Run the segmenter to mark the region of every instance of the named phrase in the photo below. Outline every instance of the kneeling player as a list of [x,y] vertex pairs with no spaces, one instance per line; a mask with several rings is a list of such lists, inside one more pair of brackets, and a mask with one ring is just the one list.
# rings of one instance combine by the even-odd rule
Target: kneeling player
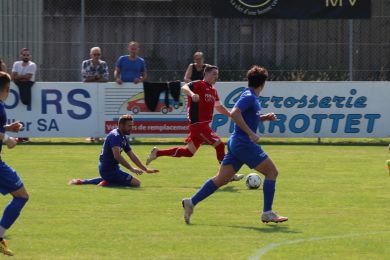
[[[139,179],[121,170],[119,164],[138,175],[142,174],[143,172],[150,173],[155,173],[160,171],[145,167],[132,150],[126,136],[130,134],[133,124],[133,117],[130,115],[122,115],[118,122],[118,127],[110,132],[106,137],[100,156],[99,172],[102,177],[84,180],[78,179],[73,179],[68,183],[77,185],[84,184],[91,184],[103,186],[111,185],[139,187],[141,183]],[[135,165],[137,165],[140,169],[135,168],[130,165],[121,154],[123,150]]]

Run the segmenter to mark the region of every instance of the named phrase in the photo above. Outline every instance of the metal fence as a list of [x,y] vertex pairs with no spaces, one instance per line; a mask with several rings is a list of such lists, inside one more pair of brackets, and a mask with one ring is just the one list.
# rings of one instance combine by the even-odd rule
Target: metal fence
[[81,61],[89,58],[89,49],[94,46],[101,46],[103,57],[110,67],[110,79],[113,80],[113,72],[117,58],[127,53],[127,43],[132,40],[140,41],[140,56],[145,58],[147,64],[149,80],[160,81],[183,79],[185,69],[192,60],[193,53],[199,50],[204,52],[206,63],[215,64],[220,67],[221,80],[228,81],[242,80],[250,64],[259,64],[268,68],[273,80],[390,80],[390,0],[372,0],[372,20],[277,20],[255,19],[214,19],[211,14],[210,0],[150,0],[146,1],[124,0],[0,0],[0,58],[5,60],[9,68],[18,57],[19,48],[29,47],[38,66],[37,81],[80,81]]

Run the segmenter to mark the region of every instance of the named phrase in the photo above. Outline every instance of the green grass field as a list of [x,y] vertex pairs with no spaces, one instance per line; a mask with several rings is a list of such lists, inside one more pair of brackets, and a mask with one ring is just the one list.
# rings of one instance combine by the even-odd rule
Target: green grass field
[[[30,200],[17,221],[7,234],[11,248],[15,253],[15,259],[390,259],[390,178],[385,162],[390,156],[385,146],[356,146],[272,145],[266,144],[264,148],[276,163],[280,171],[274,208],[277,212],[290,218],[289,222],[278,224],[263,224],[260,220],[260,211],[263,203],[261,190],[247,190],[243,182],[228,184],[196,207],[191,225],[184,225],[181,199],[192,195],[207,179],[215,174],[218,168],[213,148],[203,146],[194,158],[160,158],[151,165],[161,170],[160,174],[140,176],[142,187],[137,189],[105,188],[90,185],[80,186],[67,186],[68,180],[75,177],[88,178],[98,176],[97,166],[101,145],[21,145],[12,150],[4,149],[1,157],[20,174],[30,194]],[[133,146],[134,151],[144,160],[151,148],[150,144]],[[1,208],[9,202],[10,196],[0,198]],[[241,173],[252,172],[247,168],[242,168]]]

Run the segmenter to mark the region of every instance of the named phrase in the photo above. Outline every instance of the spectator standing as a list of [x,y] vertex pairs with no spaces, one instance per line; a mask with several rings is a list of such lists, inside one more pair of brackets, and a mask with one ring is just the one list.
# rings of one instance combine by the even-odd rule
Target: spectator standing
[[20,61],[14,62],[12,70],[12,79],[19,89],[20,97],[23,104],[27,105],[31,105],[31,88],[35,82],[36,64],[31,61],[31,57],[30,50],[26,48],[22,48],[20,52]]
[[134,41],[130,41],[128,45],[128,51],[129,55],[124,55],[119,57],[116,63],[116,67],[114,72],[114,76],[115,80],[119,85],[125,82],[132,82],[136,84],[145,80],[147,76],[146,71],[146,67],[145,62],[143,58],[138,56],[139,47],[139,43]]
[[209,64],[204,64],[204,55],[203,53],[198,51],[194,53],[193,57],[194,63],[189,64],[189,65],[185,73],[184,80],[187,83],[197,80],[202,80],[204,76],[204,71],[205,67]]
[[7,72],[7,67],[4,61],[0,58],[0,71]]
[[[100,47],[92,47],[90,50],[90,59],[86,60],[82,62],[81,74],[83,82],[88,83],[96,82],[99,83],[103,83],[108,82],[109,78],[108,66],[106,62],[100,59],[102,53]],[[95,142],[93,141],[100,142],[104,140],[99,137],[89,137],[86,141]]]
[[100,59],[101,55],[101,49],[98,47],[94,47],[90,49],[90,59],[84,61],[83,60],[81,73],[83,82],[108,82],[109,78],[109,76],[108,67],[106,62]]
[[[28,106],[31,105],[31,89],[35,82],[35,75],[37,67],[35,63],[31,61],[31,54],[29,48],[22,48],[20,52],[20,61],[14,62],[12,70],[12,79],[17,86],[19,90],[20,98],[22,103]],[[29,138],[25,137],[21,137],[16,140],[19,142],[25,142],[29,141]]]

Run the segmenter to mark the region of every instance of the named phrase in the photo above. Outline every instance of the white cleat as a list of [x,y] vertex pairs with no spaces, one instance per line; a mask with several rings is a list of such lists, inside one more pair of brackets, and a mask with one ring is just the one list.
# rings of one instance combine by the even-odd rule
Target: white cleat
[[157,153],[158,151],[157,147],[153,147],[153,148],[150,153],[147,159],[146,164],[147,165],[148,165],[154,160],[157,158]]
[[231,181],[239,181],[244,178],[244,174],[236,174],[232,177]]
[[182,205],[184,209],[184,217],[186,224],[190,224],[190,218],[192,214],[194,209],[194,205],[192,203],[191,199],[187,198],[186,198],[182,200]]
[[278,223],[288,221],[288,217],[280,216],[278,216],[275,212],[271,211],[267,212],[263,212],[261,218],[262,222],[265,223],[271,222],[276,223]]

